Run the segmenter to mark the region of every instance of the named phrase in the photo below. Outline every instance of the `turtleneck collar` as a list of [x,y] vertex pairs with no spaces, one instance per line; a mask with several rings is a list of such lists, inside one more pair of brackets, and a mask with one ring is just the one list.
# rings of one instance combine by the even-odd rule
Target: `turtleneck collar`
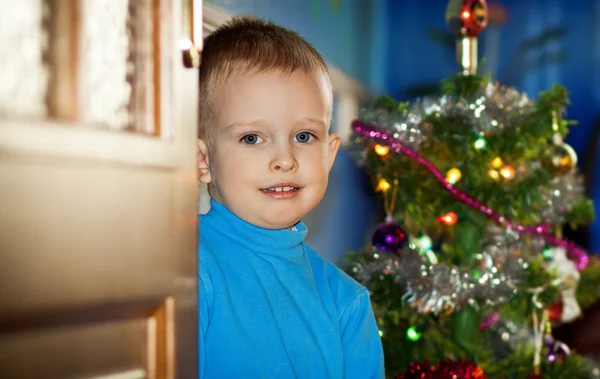
[[297,230],[281,229],[272,230],[262,228],[249,223],[241,219],[220,203],[211,199],[210,204],[211,208],[207,214],[201,216],[201,228],[203,223],[203,219],[210,222],[214,228],[235,242],[246,247],[255,252],[286,257],[297,257],[302,255],[304,249],[300,246],[307,234],[307,228],[303,222],[299,222],[294,225]]

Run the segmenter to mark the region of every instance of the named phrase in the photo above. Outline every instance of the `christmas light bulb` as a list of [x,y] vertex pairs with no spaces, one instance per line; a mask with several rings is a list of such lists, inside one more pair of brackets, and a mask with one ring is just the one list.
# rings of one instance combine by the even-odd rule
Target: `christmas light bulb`
[[438,218],[438,221],[446,225],[451,226],[455,224],[456,224],[458,218],[457,217],[456,213],[452,212],[449,212],[443,215]]
[[485,148],[487,144],[487,142],[484,137],[480,137],[474,142],[474,146],[476,150],[481,150]]
[[374,148],[375,152],[380,156],[384,156],[388,154],[389,150],[389,147],[378,144],[376,144]]
[[455,184],[456,182],[460,180],[462,175],[460,170],[456,168],[452,168],[447,172],[446,181],[451,184]]
[[494,170],[495,169],[490,169],[488,172],[488,174],[492,179],[497,180],[498,180],[500,175],[499,175],[498,171]]
[[422,333],[418,331],[416,326],[412,326],[408,328],[406,332],[406,336],[409,341],[415,342],[417,341],[421,338],[422,334]]
[[383,178],[379,180],[377,188],[377,191],[381,191],[385,192],[389,190],[391,187],[391,186],[387,180],[383,179]]
[[500,174],[503,175],[501,176],[508,180],[512,179],[515,175],[515,171],[511,166],[507,165],[500,170]]
[[503,165],[503,161],[500,157],[496,157],[491,163],[493,167],[497,169],[501,167]]

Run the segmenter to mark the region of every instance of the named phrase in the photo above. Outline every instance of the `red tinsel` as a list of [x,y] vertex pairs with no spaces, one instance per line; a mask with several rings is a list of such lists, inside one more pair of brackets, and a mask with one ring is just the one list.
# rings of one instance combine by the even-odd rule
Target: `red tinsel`
[[467,360],[460,360],[456,361],[440,361],[437,365],[433,365],[426,361],[423,363],[411,363],[408,369],[405,373],[397,375],[394,379],[487,379],[487,377],[482,369],[477,364]]

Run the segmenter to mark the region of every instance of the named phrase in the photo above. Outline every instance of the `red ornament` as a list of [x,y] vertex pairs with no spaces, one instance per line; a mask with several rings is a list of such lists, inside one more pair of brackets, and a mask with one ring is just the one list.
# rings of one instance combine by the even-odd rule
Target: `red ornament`
[[533,373],[531,374],[526,378],[529,379],[543,379],[541,375]]
[[488,8],[485,0],[451,0],[448,5],[446,13],[446,21],[452,31],[458,35],[464,37],[477,37],[487,25],[488,19]]
[[548,310],[548,314],[550,321],[558,323],[562,321],[561,320],[563,312],[564,307],[562,301],[559,301],[549,306]]

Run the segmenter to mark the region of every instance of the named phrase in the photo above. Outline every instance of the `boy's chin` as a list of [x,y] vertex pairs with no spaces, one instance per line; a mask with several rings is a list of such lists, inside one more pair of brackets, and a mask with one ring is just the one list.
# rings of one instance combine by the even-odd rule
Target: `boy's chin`
[[277,230],[282,229],[290,229],[300,221],[306,214],[297,214],[291,215],[288,213],[284,215],[279,215],[275,214],[271,215],[263,215],[252,223],[258,226],[267,229]]
[[291,229],[302,219],[294,219],[290,221],[284,220],[279,220],[271,222],[268,220],[262,220],[255,225],[261,227],[264,229],[276,230],[287,229]]

